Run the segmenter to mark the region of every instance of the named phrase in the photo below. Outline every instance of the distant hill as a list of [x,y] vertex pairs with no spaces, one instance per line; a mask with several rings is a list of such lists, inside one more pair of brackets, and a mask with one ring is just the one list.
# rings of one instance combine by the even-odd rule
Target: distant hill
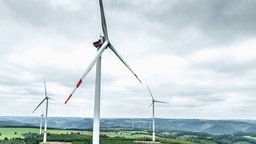
[[[231,134],[241,132],[256,132],[256,121],[250,120],[214,120],[192,119],[164,119],[156,118],[156,129],[159,131],[163,130],[164,131],[170,131],[175,130],[197,132],[203,132],[211,134]],[[131,128],[136,129],[151,130],[151,118],[105,118],[101,120],[101,128]],[[91,118],[64,117],[48,117],[48,128],[69,129],[91,129],[93,122]],[[4,116],[0,116],[0,127],[39,127],[40,117],[26,117]]]

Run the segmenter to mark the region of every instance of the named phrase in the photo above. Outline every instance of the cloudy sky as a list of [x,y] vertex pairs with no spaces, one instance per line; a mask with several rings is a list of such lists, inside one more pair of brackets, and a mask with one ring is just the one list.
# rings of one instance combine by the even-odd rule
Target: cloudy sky
[[[151,109],[147,109],[152,101],[145,84],[149,84],[155,99],[170,103],[168,105],[156,104],[156,116],[164,118],[195,118],[218,119],[256,119],[256,13],[256,1],[252,0],[163,0],[104,0],[105,11],[110,41],[127,62],[142,80],[145,85],[141,85],[109,48],[103,53],[102,72],[102,84],[101,117],[151,117]],[[39,104],[44,97],[44,89],[43,80],[46,80],[48,96],[56,100],[51,100],[49,106],[49,116],[60,116],[93,117],[95,66],[91,71],[80,88],[65,106],[64,102],[96,53],[92,43],[97,40],[102,32],[101,27],[98,0],[0,0],[0,116],[39,116],[44,110],[45,104],[32,114],[33,109]]]

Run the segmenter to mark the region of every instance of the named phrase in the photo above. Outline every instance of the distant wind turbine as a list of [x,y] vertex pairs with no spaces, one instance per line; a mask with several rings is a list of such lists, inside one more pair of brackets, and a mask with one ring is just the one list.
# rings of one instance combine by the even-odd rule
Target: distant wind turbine
[[152,107],[152,141],[155,142],[155,103],[160,103],[169,104],[166,102],[155,100],[150,89],[148,85],[147,86],[147,87],[152,99],[152,102],[149,107],[153,106]]
[[94,112],[93,131],[93,144],[99,144],[100,121],[100,102],[101,82],[101,57],[105,49],[110,48],[121,61],[133,74],[139,81],[141,84],[142,82],[141,81],[131,68],[125,61],[121,56],[115,49],[111,43],[110,43],[108,35],[106,21],[103,6],[102,0],[99,0],[100,13],[101,17],[101,22],[103,34],[98,41],[94,42],[93,45],[97,48],[97,52],[95,57],[93,59],[90,64],[87,68],[82,76],[79,80],[75,87],[65,102],[65,105],[68,101],[74,94],[77,89],[82,83],[87,74],[91,71],[92,67],[97,63],[96,68],[96,78],[95,89],[94,108]]
[[47,94],[46,85],[45,81],[44,81],[45,95],[45,97],[37,107],[36,107],[32,113],[34,113],[35,110],[36,112],[36,110],[46,99],[46,111],[45,114],[46,112],[45,117],[45,121],[44,132],[43,143],[46,143],[47,131],[47,123],[48,109],[48,100],[50,99]]
[[43,118],[44,114],[42,112],[41,116],[40,125],[40,136],[42,133],[42,128]]

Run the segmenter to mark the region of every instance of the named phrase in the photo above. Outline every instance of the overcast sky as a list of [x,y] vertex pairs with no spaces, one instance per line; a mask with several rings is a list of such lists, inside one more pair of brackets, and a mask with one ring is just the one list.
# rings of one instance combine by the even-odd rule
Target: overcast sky
[[[151,98],[145,84],[149,85],[156,100],[168,102],[169,104],[156,104],[156,117],[167,118],[195,118],[218,119],[256,119],[256,9],[255,11],[256,1],[251,0],[127,0],[103,0],[109,35],[111,43],[143,81],[143,86],[119,60],[109,48],[103,53],[102,62],[102,84],[101,117],[151,117],[151,109],[148,108],[151,102]],[[98,0],[0,0],[0,116],[38,116],[46,109],[44,104],[36,112],[32,114],[33,109],[44,99],[44,89],[43,80],[46,80],[48,96],[56,100],[51,100],[49,104],[49,116],[59,116],[92,117],[93,113],[95,81],[95,66],[85,80],[85,81],[65,106],[64,102],[97,52],[92,43],[97,40],[102,32],[101,27]]]

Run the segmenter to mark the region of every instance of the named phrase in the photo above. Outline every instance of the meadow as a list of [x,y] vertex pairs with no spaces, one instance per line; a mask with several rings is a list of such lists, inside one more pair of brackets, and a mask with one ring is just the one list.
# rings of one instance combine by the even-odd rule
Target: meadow
[[[0,140],[2,140],[6,138],[10,139],[13,138],[24,138],[23,134],[30,133],[34,133],[39,134],[39,129],[37,128],[15,128],[9,127],[11,128],[0,128]],[[84,131],[70,130],[48,129],[47,132],[53,134],[64,134],[79,133],[85,135],[91,135],[92,133],[88,131]],[[43,128],[42,131],[43,133]]]
[[[157,134],[156,140],[161,144],[200,144],[198,143],[205,144],[256,144],[256,133],[241,133],[229,135],[212,135],[205,133],[192,132],[178,131],[168,131],[170,132],[162,131],[158,131]],[[118,128],[118,129],[113,128],[108,130],[102,130],[101,132],[100,139],[101,143],[106,144],[136,144],[136,141],[151,141],[151,137],[150,132],[142,130],[134,130],[122,129]],[[7,128],[0,128],[0,144],[9,144],[13,143],[17,144],[21,143],[32,144],[38,143],[42,141],[43,136],[39,134],[39,128],[11,128],[13,127]],[[74,144],[92,144],[92,131],[88,130],[83,131],[81,130],[72,130],[52,129],[48,129],[48,133],[47,140],[52,141],[71,142]]]

